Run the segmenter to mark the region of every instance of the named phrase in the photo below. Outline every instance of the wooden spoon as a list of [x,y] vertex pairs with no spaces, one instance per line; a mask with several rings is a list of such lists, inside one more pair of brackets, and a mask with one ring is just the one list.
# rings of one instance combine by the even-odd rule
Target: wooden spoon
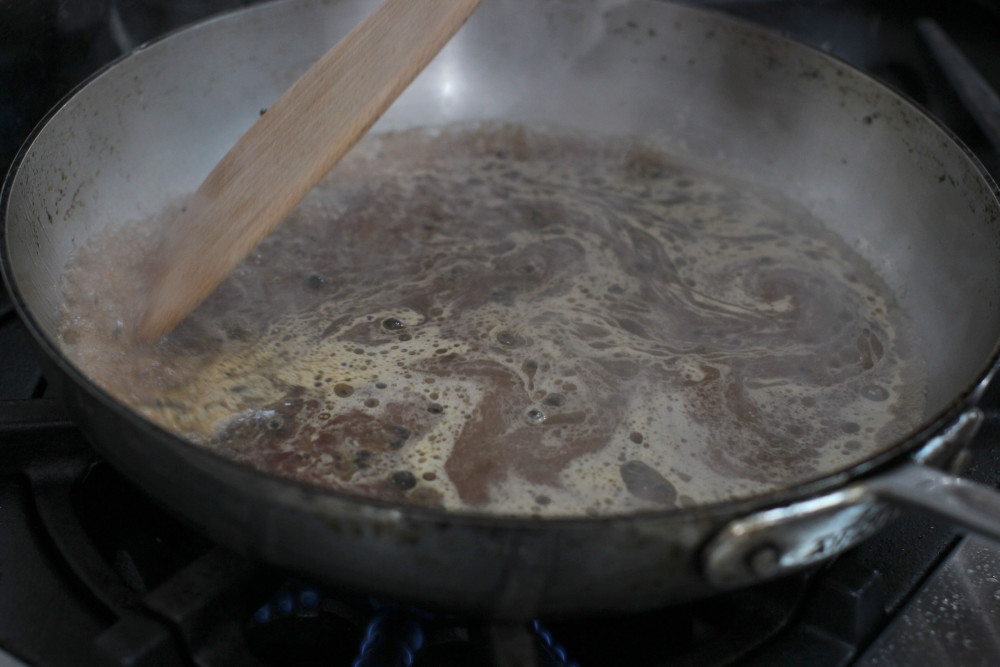
[[151,271],[151,289],[136,331],[139,341],[156,341],[186,317],[225,277],[272,230],[367,131],[443,47],[477,7],[482,0],[387,0],[297,80],[236,143],[198,188],[180,219],[167,231]]

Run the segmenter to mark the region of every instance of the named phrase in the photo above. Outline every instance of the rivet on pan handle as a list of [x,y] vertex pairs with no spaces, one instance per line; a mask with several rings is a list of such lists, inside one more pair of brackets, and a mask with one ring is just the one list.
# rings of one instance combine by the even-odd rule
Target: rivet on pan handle
[[719,587],[742,586],[796,571],[846,551],[872,536],[893,518],[899,505],[916,507],[945,518],[963,527],[1000,540],[1000,492],[923,465],[925,461],[937,459],[946,452],[953,453],[969,441],[984,420],[981,410],[974,408],[964,413],[944,431],[929,441],[910,461],[888,471],[815,498],[759,512],[732,522],[708,542],[703,551],[703,567],[706,578]]

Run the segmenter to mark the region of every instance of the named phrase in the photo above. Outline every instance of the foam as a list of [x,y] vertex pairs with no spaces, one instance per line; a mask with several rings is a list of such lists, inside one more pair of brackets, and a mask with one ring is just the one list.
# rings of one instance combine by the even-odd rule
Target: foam
[[147,225],[128,226],[90,244],[66,273],[62,341],[71,358],[114,395],[166,428],[235,459],[299,481],[372,497],[472,512],[548,516],[603,515],[709,503],[766,492],[829,473],[883,448],[920,421],[925,383],[903,316],[886,286],[850,248],[800,208],[772,193],[692,168],[631,140],[583,138],[571,133],[482,124],[372,136],[348,157],[180,328],[157,346],[134,346],[124,334],[142,296],[145,256],[156,242]]

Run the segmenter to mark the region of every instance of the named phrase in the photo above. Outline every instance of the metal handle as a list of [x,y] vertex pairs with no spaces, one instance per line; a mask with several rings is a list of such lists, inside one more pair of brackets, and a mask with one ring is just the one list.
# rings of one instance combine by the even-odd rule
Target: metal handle
[[909,463],[863,483],[870,492],[881,499],[931,513],[969,530],[1000,543],[1000,491],[984,485],[964,479],[915,463]]
[[970,113],[995,149],[1000,150],[1000,97],[990,84],[939,25],[931,19],[921,19],[916,22],[918,32],[928,46],[930,51]]
[[912,461],[820,496],[755,513],[730,522],[706,544],[702,554],[705,576],[719,587],[745,585],[797,570],[839,554],[873,535],[893,517],[900,505],[917,507],[1000,542],[1000,493],[982,485],[950,475],[923,464],[942,465],[969,441],[983,421],[983,413],[975,407],[960,415],[951,425],[929,441],[913,456]]

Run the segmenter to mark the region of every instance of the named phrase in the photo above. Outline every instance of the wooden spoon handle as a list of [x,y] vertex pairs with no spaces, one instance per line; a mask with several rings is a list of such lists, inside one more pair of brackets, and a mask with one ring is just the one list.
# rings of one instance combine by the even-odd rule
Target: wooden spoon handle
[[265,237],[369,129],[466,21],[482,0],[385,0],[382,5],[303,74],[236,143],[201,184],[178,221],[167,232],[154,265],[150,294],[136,332],[140,341],[154,341],[169,331],[202,302],[237,264]]

